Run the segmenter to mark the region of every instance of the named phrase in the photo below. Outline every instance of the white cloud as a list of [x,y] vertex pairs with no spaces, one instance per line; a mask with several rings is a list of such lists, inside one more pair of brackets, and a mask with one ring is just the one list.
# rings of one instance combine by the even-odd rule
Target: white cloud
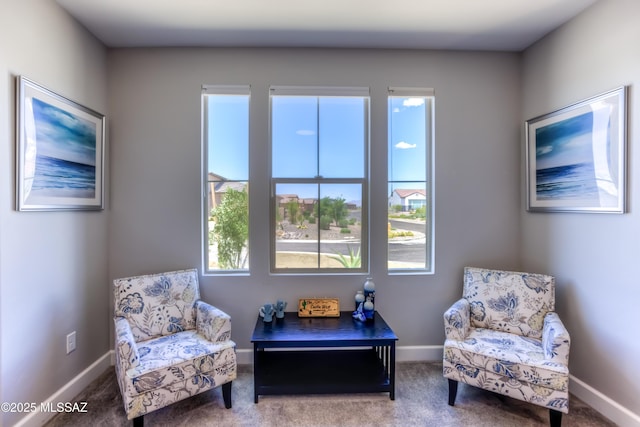
[[415,107],[423,105],[425,102],[424,98],[408,98],[403,101],[403,106],[408,107]]
[[401,149],[409,149],[416,148],[417,145],[415,144],[410,144],[404,141],[401,141],[395,145],[396,148]]
[[303,136],[311,136],[316,134],[317,133],[313,130],[312,130],[301,129],[296,131],[296,134]]

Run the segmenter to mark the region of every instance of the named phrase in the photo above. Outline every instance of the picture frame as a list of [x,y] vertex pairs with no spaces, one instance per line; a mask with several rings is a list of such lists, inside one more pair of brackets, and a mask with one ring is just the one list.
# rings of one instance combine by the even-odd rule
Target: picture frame
[[105,140],[105,116],[93,110],[64,97],[22,76],[17,76],[16,105],[16,207],[18,211],[93,210],[104,210],[104,162]]
[[626,108],[627,88],[623,86],[549,113],[527,120],[525,124],[526,144],[526,169],[527,211],[534,212],[624,213],[626,201],[626,147],[627,119]]

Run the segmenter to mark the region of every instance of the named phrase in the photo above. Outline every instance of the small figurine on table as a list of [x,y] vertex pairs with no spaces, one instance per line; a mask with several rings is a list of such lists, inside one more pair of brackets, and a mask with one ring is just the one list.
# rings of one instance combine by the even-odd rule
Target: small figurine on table
[[361,321],[365,321],[366,317],[364,311],[363,302],[361,302],[358,306],[358,308],[354,311],[352,315],[354,319]]

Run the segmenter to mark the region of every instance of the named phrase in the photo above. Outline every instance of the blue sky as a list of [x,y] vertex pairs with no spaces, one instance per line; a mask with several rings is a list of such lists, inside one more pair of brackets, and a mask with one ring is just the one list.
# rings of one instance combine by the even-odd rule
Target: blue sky
[[313,178],[318,175],[327,178],[364,178],[365,129],[366,111],[365,100],[361,98],[274,97],[272,101],[272,134],[273,156],[272,172],[274,177],[283,178]]
[[95,166],[96,160],[96,125],[92,122],[35,98],[32,98],[32,104],[35,121],[38,154],[82,164]]
[[[317,175],[327,178],[363,178],[365,171],[366,125],[368,100],[363,98],[309,97],[280,96],[272,98],[273,174],[275,178],[313,178]],[[248,180],[248,110],[249,96],[209,96],[209,135],[210,141],[209,170],[231,180]],[[424,98],[409,98],[391,97],[389,104],[389,113],[392,119],[389,135],[391,142],[389,150],[389,180],[425,182],[426,150],[426,118]],[[341,197],[348,201],[361,201],[360,185],[334,185],[322,184],[320,197]],[[317,186],[289,184],[278,186],[278,194],[295,194],[303,198],[317,198]],[[425,188],[423,184],[398,184],[396,188]]]
[[[426,178],[426,111],[425,98],[414,97],[390,97],[389,102],[389,114],[390,118],[389,129],[389,136],[388,169],[389,181],[413,181],[424,182]],[[416,188],[409,185],[403,188]],[[396,188],[402,188],[399,184]]]
[[229,180],[248,180],[249,107],[249,95],[226,95],[224,96],[208,96],[208,129],[209,145],[208,158],[209,171],[220,175]]

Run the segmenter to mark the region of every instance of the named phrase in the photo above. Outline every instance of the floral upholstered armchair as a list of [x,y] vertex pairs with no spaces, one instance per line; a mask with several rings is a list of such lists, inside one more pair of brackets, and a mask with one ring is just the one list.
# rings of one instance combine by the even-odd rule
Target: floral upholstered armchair
[[144,414],[221,385],[225,408],[231,408],[231,385],[237,374],[235,343],[230,339],[231,329],[230,317],[220,310],[200,300],[197,270],[192,269],[158,274],[118,279],[114,280],[115,312],[115,369],[127,417],[134,420],[134,425],[142,425]]
[[549,408],[551,426],[560,426],[563,413],[568,413],[569,394],[568,390],[569,376],[568,364],[570,345],[569,334],[554,309],[555,301],[555,280],[552,276],[466,267],[464,271],[463,297],[444,313],[445,339],[443,361],[443,373],[449,382],[449,405],[453,405],[456,397],[458,381],[477,387]]

